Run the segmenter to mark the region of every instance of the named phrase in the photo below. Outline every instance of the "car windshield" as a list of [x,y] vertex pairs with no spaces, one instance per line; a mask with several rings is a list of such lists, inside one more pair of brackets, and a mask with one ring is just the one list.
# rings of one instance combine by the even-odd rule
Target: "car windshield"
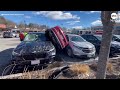
[[102,35],[95,35],[95,36],[98,40],[102,41]]
[[71,41],[80,42],[84,42],[87,41],[82,38],[83,37],[78,36],[72,36],[71,39]]
[[29,33],[31,34],[27,34],[24,40],[25,41],[34,41],[38,40],[43,41],[47,41],[47,38],[46,38],[44,33]]

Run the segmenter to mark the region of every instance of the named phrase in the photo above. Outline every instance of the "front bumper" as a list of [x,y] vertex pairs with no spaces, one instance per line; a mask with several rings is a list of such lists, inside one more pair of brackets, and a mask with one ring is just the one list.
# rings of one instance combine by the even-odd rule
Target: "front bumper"
[[44,58],[32,59],[27,60],[25,59],[21,56],[13,56],[13,54],[11,60],[12,58],[11,62],[12,61],[11,63],[17,64],[21,64],[34,65],[30,62],[39,61],[38,65],[39,64],[47,64],[54,60],[55,56],[56,55],[49,56]]
[[110,50],[110,54],[115,55],[120,55],[120,48],[111,48]]
[[94,51],[90,53],[86,53],[81,50],[75,49],[73,49],[73,53],[75,56],[82,57],[86,57],[90,58],[95,57],[95,51],[96,53],[95,49]]

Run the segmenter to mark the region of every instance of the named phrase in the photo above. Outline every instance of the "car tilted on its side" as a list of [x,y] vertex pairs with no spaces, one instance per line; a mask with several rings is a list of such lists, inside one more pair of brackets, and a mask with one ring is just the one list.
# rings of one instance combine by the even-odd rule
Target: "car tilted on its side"
[[30,32],[32,33],[28,33],[22,42],[13,50],[12,55],[12,62],[15,63],[24,62],[24,63],[33,65],[40,64],[51,63],[54,59],[56,54],[56,50],[54,46],[48,38],[46,38],[46,36],[44,32]]
[[63,31],[61,27],[57,26],[46,30],[46,34],[49,39],[50,37],[50,39],[58,51],[61,50],[65,49],[65,48],[69,43],[64,32]]

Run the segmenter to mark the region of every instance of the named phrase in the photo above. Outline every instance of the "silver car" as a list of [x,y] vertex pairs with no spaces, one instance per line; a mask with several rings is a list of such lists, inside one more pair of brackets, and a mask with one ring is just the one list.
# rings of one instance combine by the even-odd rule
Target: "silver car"
[[69,45],[66,49],[67,55],[71,57],[73,57],[75,55],[76,56],[83,57],[92,58],[90,57],[95,57],[95,51],[96,53],[95,46],[94,45],[88,42],[80,36],[79,35],[71,34],[67,34],[66,36],[69,42]]

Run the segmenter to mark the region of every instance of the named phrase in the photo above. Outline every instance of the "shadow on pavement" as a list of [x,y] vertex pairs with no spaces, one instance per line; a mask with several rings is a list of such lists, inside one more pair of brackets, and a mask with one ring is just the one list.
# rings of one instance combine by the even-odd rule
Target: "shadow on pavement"
[[3,70],[6,66],[7,65],[8,65],[11,59],[11,55],[14,48],[9,48],[11,49],[7,49],[0,52],[0,75],[1,75]]

